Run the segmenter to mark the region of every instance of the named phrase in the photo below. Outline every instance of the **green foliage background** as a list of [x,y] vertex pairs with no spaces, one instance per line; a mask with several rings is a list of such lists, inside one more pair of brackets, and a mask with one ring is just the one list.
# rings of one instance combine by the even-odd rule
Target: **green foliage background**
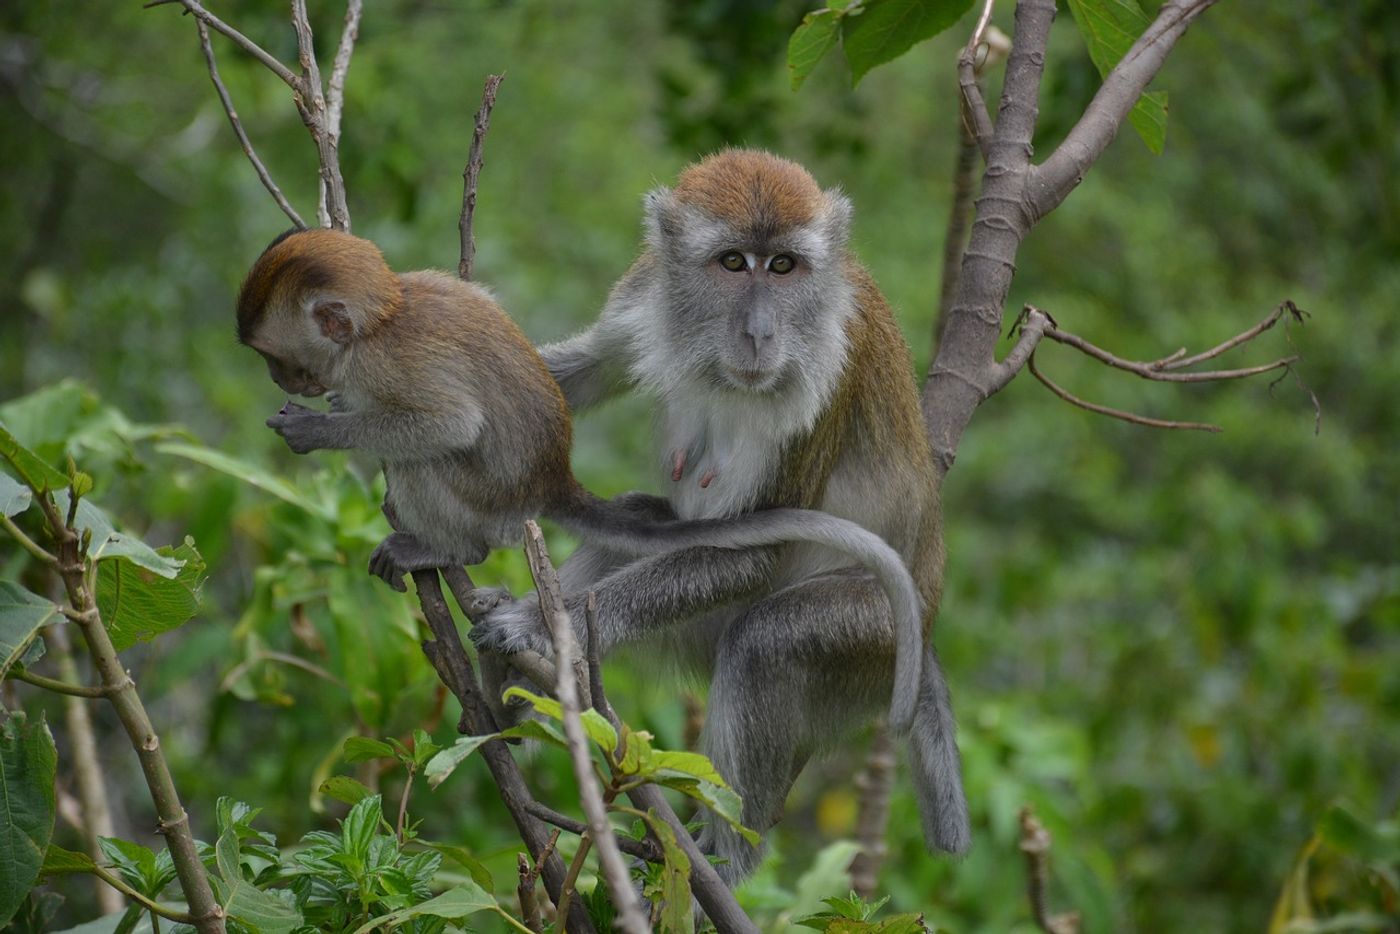
[[[950,579],[936,638],[955,691],[977,834],[973,855],[957,863],[922,853],[912,797],[902,785],[895,799],[887,886],[895,901],[957,931],[1030,930],[1016,841],[1016,808],[1030,801],[1054,834],[1055,901],[1083,911],[1086,930],[1256,930],[1264,926],[1295,859],[1329,805],[1343,800],[1367,822],[1395,816],[1400,794],[1400,370],[1400,15],[1387,0],[1321,6],[1238,0],[1208,12],[1175,52],[1157,85],[1172,94],[1166,153],[1156,158],[1125,132],[1073,196],[1024,245],[1010,309],[1030,300],[1088,339],[1143,360],[1224,340],[1290,297],[1312,314],[1305,329],[1277,329],[1240,355],[1241,366],[1298,350],[1324,414],[1317,434],[1309,397],[1290,380],[1179,388],[1143,384],[1048,346],[1040,364],[1080,395],[1137,411],[1221,423],[1223,436],[1153,432],[1071,410],[1023,376],[978,413],[945,490]],[[72,379],[92,392],[64,389],[68,420],[31,425],[25,443],[57,442],[105,403],[144,423],[180,423],[206,444],[276,469],[326,504],[337,523],[153,447],[93,442],[82,452],[103,504],[155,545],[194,537],[212,572],[196,624],[127,653],[202,833],[221,793],[263,806],[261,825],[290,841],[342,811],[312,794],[348,732],[401,735],[423,725],[446,743],[456,713],[440,713],[405,602],[358,575],[379,528],[364,466],[292,457],[261,421],[282,402],[256,358],[233,343],[231,300],[245,267],[286,223],[239,152],[210,88],[191,22],[173,9],[90,1],[0,8],[0,400]],[[369,3],[349,82],[342,154],[356,232],[377,240],[396,267],[455,266],[462,168],[483,75],[505,70],[477,211],[478,272],[536,341],[557,338],[589,321],[637,249],[641,193],[722,143],[772,146],[846,189],[856,204],[855,246],[896,307],[921,373],[927,362],[957,123],[953,60],[963,25],[850,87],[837,58],[825,60],[796,94],[784,69],[785,42],[806,8],[793,0],[559,4],[530,0]],[[818,847],[852,832],[857,741],[804,774],[765,869],[744,894],[754,907],[782,903]],[[283,86],[216,36],[224,77],[260,153],[303,214],[314,215],[314,153]],[[470,845],[508,891],[516,846],[480,766],[414,802],[435,837]],[[663,485],[650,460],[645,405],[631,400],[582,422],[575,469],[600,494]],[[1062,10],[1041,99],[1040,154],[1061,139],[1098,85],[1097,72]],[[608,674],[624,716],[678,748],[684,716],[675,689],[622,660]],[[153,825],[137,769],[106,711],[97,712],[121,831],[138,837]],[[296,56],[282,2],[243,0],[216,9],[287,62]],[[1340,909],[1369,890],[1370,876],[1343,859],[1326,864],[1313,893],[1319,910]],[[530,767],[542,797],[567,805],[574,793],[564,758],[541,754]],[[339,27],[339,5],[313,3],[324,58]],[[267,659],[267,650],[301,654],[332,674],[329,681]],[[521,562],[498,555],[480,580],[523,583]],[[86,919],[85,888],[72,885],[66,917]],[[58,707],[28,691],[25,706],[47,707],[64,756]]]

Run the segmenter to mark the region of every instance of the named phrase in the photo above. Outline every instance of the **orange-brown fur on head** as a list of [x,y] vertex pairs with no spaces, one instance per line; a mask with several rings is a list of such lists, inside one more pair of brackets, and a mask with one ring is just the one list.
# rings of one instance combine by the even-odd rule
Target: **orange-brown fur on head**
[[397,312],[403,297],[398,277],[389,268],[378,248],[371,242],[340,231],[319,228],[285,233],[273,241],[254,264],[241,286],[237,302],[238,339],[245,344],[252,343],[265,317],[274,310],[300,307],[307,298],[319,292],[331,292],[344,304],[357,333],[363,333]]
[[810,224],[826,205],[823,192],[808,171],[796,163],[761,150],[724,149],[682,171],[673,191],[678,202],[696,207],[738,229],[764,236]]

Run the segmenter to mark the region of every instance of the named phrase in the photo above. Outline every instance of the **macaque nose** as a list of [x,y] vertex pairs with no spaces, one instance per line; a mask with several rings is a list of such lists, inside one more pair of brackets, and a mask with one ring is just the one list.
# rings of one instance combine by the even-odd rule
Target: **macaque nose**
[[773,313],[766,309],[760,308],[750,314],[743,328],[743,334],[749,339],[755,361],[759,358],[763,349],[771,340],[775,333],[775,322]]

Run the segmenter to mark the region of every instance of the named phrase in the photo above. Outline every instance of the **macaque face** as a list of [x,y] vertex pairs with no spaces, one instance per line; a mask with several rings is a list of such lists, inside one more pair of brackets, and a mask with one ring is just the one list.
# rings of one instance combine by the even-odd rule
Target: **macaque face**
[[299,395],[309,397],[317,397],[322,395],[328,390],[306,368],[284,359],[264,348],[254,345],[254,349],[265,359],[271,379],[289,395]]

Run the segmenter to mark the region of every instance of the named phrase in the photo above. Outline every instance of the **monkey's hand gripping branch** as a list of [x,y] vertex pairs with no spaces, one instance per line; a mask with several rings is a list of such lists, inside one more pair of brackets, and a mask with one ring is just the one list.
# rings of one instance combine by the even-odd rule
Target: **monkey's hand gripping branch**
[[1049,390],[1064,401],[1092,412],[1149,427],[1169,429],[1221,432],[1222,428],[1215,424],[1153,418],[1089,402],[1073,395],[1045,376],[1036,366],[1035,351],[1043,337],[1071,347],[1102,363],[1152,381],[1190,383],[1233,380],[1279,371],[1281,377],[1291,375],[1312,400],[1316,422],[1320,424],[1320,405],[1315,394],[1303,384],[1293,366],[1302,358],[1295,353],[1260,365],[1226,370],[1188,371],[1190,367],[1215,358],[1258,337],[1279,322],[1303,324],[1307,313],[1290,300],[1285,300],[1259,323],[1207,350],[1189,356],[1184,347],[1163,358],[1145,362],[1126,360],[1058,327],[1057,321],[1042,310],[1028,303],[1013,324],[1011,334],[1019,334],[1017,345],[998,366],[998,383],[992,391],[999,389],[1024,365]]

